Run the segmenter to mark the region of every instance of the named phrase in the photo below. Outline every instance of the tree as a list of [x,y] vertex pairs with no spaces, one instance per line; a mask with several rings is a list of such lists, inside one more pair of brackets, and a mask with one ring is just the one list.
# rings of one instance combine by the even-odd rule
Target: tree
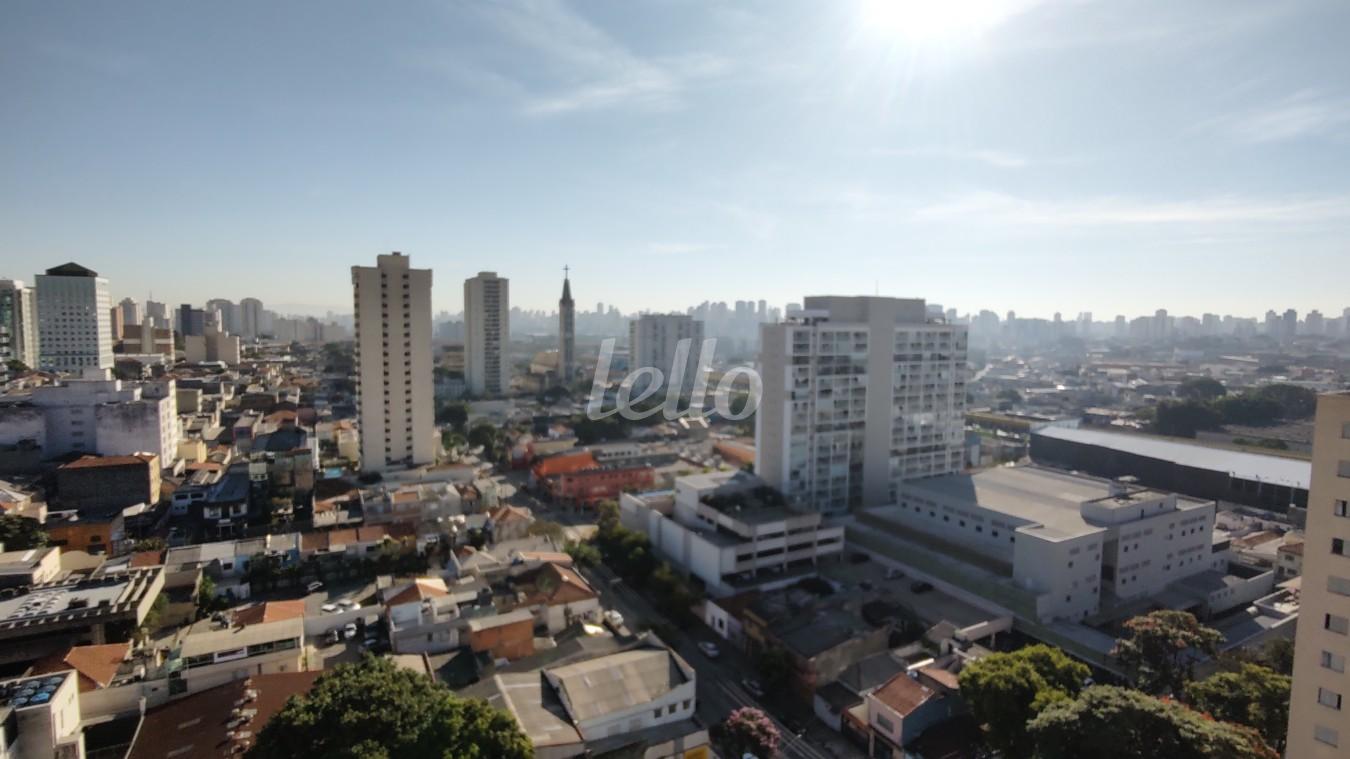
[[1127,620],[1124,625],[1125,637],[1118,639],[1112,653],[1133,674],[1136,684],[1144,691],[1156,694],[1181,694],[1186,682],[1191,680],[1194,660],[1200,654],[1215,655],[1223,634],[1201,624],[1187,611],[1161,610]]
[[1237,671],[1219,672],[1201,681],[1186,685],[1186,701],[1196,709],[1209,714],[1217,719],[1246,725],[1257,730],[1268,744],[1278,749],[1284,749],[1289,711],[1291,678],[1261,665],[1246,663]]
[[555,544],[562,544],[565,539],[565,533],[564,528],[559,522],[548,520],[536,520],[527,527],[527,534],[531,536],[544,536],[553,540]]
[[23,550],[45,546],[47,542],[47,536],[39,522],[33,519],[10,514],[0,515],[0,541],[6,550]]
[[1075,696],[1091,672],[1086,666],[1070,658],[1061,650],[1043,645],[1034,645],[1009,653],[996,653],[968,664],[959,676],[960,692],[976,719],[985,729],[985,737],[990,745],[1010,757],[1030,756],[1033,746],[1027,727],[1028,722],[1049,705]]
[[495,426],[488,422],[481,422],[472,426],[467,435],[468,444],[472,447],[483,447],[485,458],[492,460],[500,458],[501,450],[503,443],[501,431]]
[[397,759],[403,757],[439,757],[446,759],[527,759],[533,756],[533,746],[510,715],[483,701],[459,698],[440,682],[398,667],[387,659],[367,656],[358,663],[340,665],[322,674],[308,693],[293,698],[264,726],[250,755],[259,759],[292,759],[303,756]]
[[719,754],[726,757],[742,757],[748,752],[761,759],[769,759],[777,754],[781,739],[778,730],[770,718],[761,710],[751,707],[742,707],[735,710],[720,724],[714,727],[710,736],[717,747]]
[[756,668],[762,681],[762,685],[770,692],[777,692],[789,686],[796,665],[790,653],[780,646],[771,646],[761,651],[756,660]]
[[1153,697],[1135,690],[1110,686],[1094,686],[1086,689],[1076,698],[1062,700],[1047,707],[1027,725],[1037,759],[1076,759],[1083,757],[1108,759],[1278,759],[1278,755],[1251,728],[1213,720],[1178,703]]
[[439,424],[448,424],[454,431],[463,433],[468,420],[468,409],[465,403],[446,403],[436,408],[435,421]]
[[22,361],[17,359],[9,359],[6,363],[6,368],[12,373],[17,374],[21,374],[29,371],[29,366]]
[[139,552],[162,551],[166,549],[167,545],[164,539],[159,537],[150,537],[137,540],[133,547],[133,551]]
[[601,560],[600,552],[592,544],[581,542],[569,542],[564,550],[572,557],[575,564],[581,567],[593,567],[599,564]]
[[1206,378],[1193,378],[1185,380],[1178,386],[1177,395],[1181,398],[1200,401],[1210,401],[1226,395],[1227,391],[1224,385],[1216,379]]
[[1222,420],[1219,413],[1208,405],[1197,401],[1189,400],[1180,402],[1165,401],[1158,404],[1155,411],[1154,428],[1159,434],[1178,437],[1194,437],[1199,430],[1215,429],[1221,426]]
[[1288,419],[1302,419],[1312,417],[1316,409],[1316,393],[1310,389],[1290,384],[1277,383],[1261,387],[1252,394],[1256,399],[1272,402],[1278,406],[1280,417]]

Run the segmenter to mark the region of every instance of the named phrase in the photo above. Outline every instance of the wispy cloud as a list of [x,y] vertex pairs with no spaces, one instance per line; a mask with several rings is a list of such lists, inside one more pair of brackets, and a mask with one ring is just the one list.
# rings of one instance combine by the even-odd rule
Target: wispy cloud
[[991,192],[976,192],[913,209],[908,218],[918,221],[978,223],[1011,225],[1073,227],[1145,225],[1282,224],[1301,224],[1350,221],[1350,196],[1303,196],[1276,198],[1247,198],[1232,196],[1202,198],[1190,201],[1154,202],[1118,197],[1091,198],[1066,201],[1047,201]]
[[406,64],[437,72],[456,83],[512,101],[523,114],[540,117],[617,108],[668,110],[683,106],[690,83],[719,76],[730,68],[724,58],[698,52],[660,57],[643,57],[590,21],[562,0],[520,0],[509,2],[466,6],[491,41],[495,56],[469,56],[456,46],[401,55]]
[[878,148],[871,151],[872,155],[882,157],[937,159],[980,163],[1003,169],[1021,169],[1031,164],[1032,160],[1026,156],[1006,151],[989,149],[969,149],[938,147],[917,147],[913,148]]
[[1279,142],[1338,133],[1350,129],[1350,98],[1304,89],[1270,104],[1203,122],[1201,129],[1222,131],[1239,142],[1251,144]]

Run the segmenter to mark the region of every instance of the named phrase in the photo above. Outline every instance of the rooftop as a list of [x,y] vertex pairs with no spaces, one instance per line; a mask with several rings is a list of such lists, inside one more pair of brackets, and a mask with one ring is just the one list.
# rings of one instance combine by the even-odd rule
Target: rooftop
[[655,700],[688,680],[671,651],[663,648],[631,650],[546,670],[548,677],[555,682],[573,718],[579,722],[630,709]]
[[1141,456],[1173,462],[1189,467],[1225,473],[1236,478],[1306,489],[1310,487],[1311,471],[1310,460],[1215,447],[1143,435],[1110,432],[1081,428],[1076,429],[1053,427],[1040,430],[1032,434],[1054,439],[1096,446]]

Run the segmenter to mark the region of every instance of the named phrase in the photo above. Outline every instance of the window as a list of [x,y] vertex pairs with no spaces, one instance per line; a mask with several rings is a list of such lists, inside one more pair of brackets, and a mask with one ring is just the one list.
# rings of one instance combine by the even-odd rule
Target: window
[[1318,692],[1318,703],[1322,705],[1340,711],[1342,698],[1340,693],[1319,687]]
[[1344,478],[1350,478],[1350,461],[1339,461],[1338,463],[1337,472],[1338,476]]
[[1344,596],[1350,596],[1350,579],[1332,575],[1327,578],[1327,588],[1329,592]]
[[1332,553],[1338,555],[1346,556],[1345,549],[1345,541],[1340,538],[1332,538]]
[[1334,729],[1319,725],[1314,725],[1314,737],[1317,741],[1333,747],[1338,746],[1338,732]]
[[1350,501],[1342,499],[1338,499],[1334,501],[1334,515],[1338,517],[1345,517],[1350,516]]
[[1321,667],[1340,673],[1344,673],[1345,669],[1345,656],[1328,651],[1322,651],[1321,656]]
[[1342,429],[1342,439],[1350,439],[1350,423],[1344,423]]

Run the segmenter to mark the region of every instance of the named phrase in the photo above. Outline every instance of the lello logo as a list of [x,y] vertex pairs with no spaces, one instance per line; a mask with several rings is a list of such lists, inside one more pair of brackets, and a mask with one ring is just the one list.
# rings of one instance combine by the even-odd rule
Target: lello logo
[[[702,418],[709,415],[706,400],[712,359],[715,354],[717,340],[713,338],[703,340],[691,372],[689,365],[692,339],[678,340],[669,374],[654,366],[640,366],[630,371],[619,384],[612,407],[605,409],[606,393],[616,341],[612,338],[602,341],[586,412],[587,416],[594,421],[617,415],[634,422],[661,412],[666,420],[674,421],[682,417]],[[746,419],[754,413],[759,405],[762,389],[762,380],[758,372],[747,366],[737,366],[723,373],[714,390],[713,408],[720,418],[732,421]],[[745,392],[745,404],[739,409],[733,410],[731,399],[739,396],[740,392]],[[646,402],[656,397],[664,387],[665,397],[663,403],[647,406]],[[737,382],[743,377],[745,386],[738,391]]]

